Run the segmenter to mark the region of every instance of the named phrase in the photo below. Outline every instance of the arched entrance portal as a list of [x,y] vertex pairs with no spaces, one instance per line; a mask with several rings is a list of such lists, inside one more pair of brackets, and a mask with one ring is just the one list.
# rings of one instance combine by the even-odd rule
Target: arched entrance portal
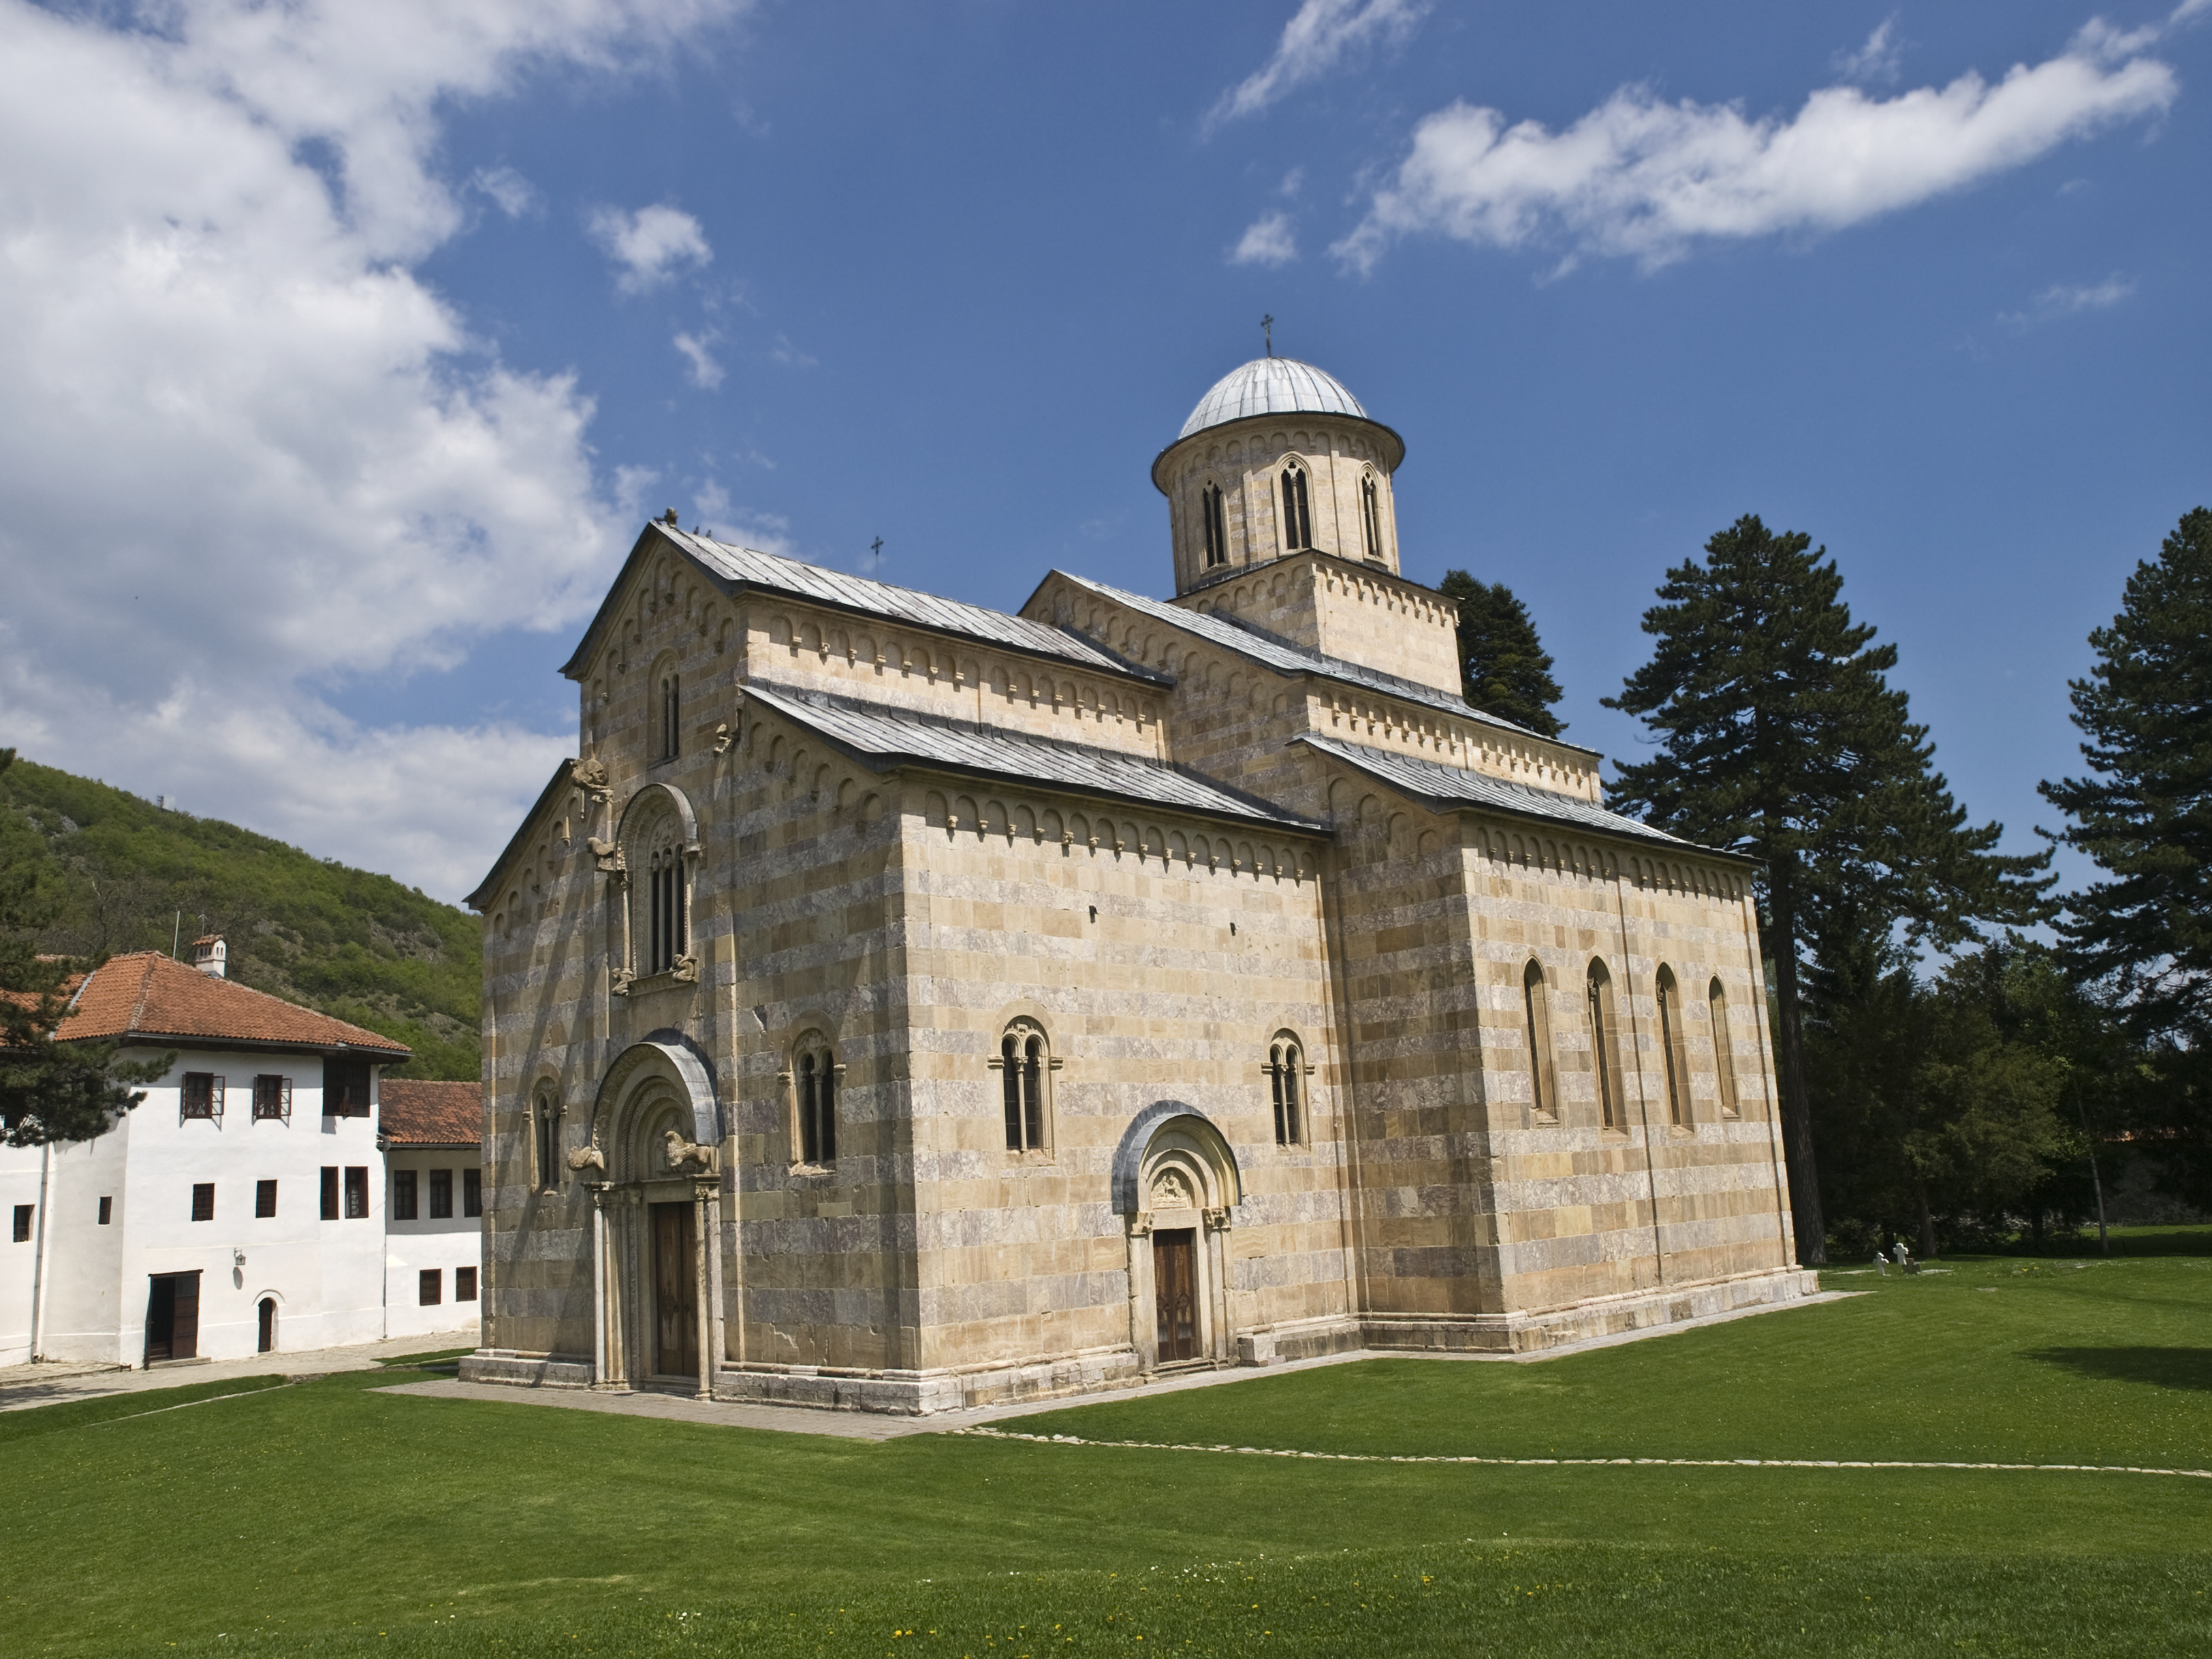
[[1218,1128],[1197,1109],[1178,1102],[1160,1102],[1139,1115],[1117,1146],[1113,1175],[1113,1199],[1127,1231],[1131,1340],[1146,1370],[1180,1365],[1229,1363],[1235,1356],[1235,1340],[1230,1314],[1228,1234],[1243,1192],[1234,1154]]
[[572,1159],[600,1176],[589,1183],[594,1200],[594,1386],[611,1389],[682,1383],[699,1398],[709,1397],[722,1339],[718,1147],[721,1138],[712,1082],[699,1055],[671,1032],[631,1046],[608,1069],[593,1108],[589,1147]]

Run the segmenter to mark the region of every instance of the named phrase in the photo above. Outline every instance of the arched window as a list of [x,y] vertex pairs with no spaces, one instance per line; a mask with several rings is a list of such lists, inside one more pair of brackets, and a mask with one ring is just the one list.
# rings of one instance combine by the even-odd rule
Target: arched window
[[653,734],[653,759],[658,763],[678,757],[680,741],[680,678],[672,665],[664,666],[658,674],[657,695],[658,702]]
[[1541,964],[1532,957],[1524,969],[1523,983],[1526,1036],[1528,1047],[1532,1110],[1537,1119],[1556,1122],[1559,1115],[1550,1032],[1547,985]]
[[1049,1073],[1054,1066],[1045,1033],[1034,1023],[1024,1019],[1012,1022],[1003,1035],[996,1067],[1000,1071],[1006,1148],[1014,1152],[1042,1152],[1048,1146],[1049,1115],[1047,1098]]
[[534,1103],[532,1138],[534,1142],[537,1184],[541,1192],[556,1189],[559,1180],[559,1109],[555,1097],[550,1093],[539,1093]]
[[1379,489],[1375,474],[1369,472],[1363,476],[1361,486],[1362,523],[1366,557],[1378,562],[1382,559]]
[[1285,1147],[1304,1144],[1306,1138],[1305,1112],[1303,1099],[1302,1080],[1305,1068],[1302,1047],[1292,1033],[1279,1031],[1271,1043],[1267,1069],[1269,1073],[1276,1143]]
[[650,975],[671,972],[688,950],[688,897],[682,848],[673,841],[672,837],[656,846],[649,856],[647,873],[648,906],[648,934],[644,973]]
[[1200,507],[1206,568],[1210,568],[1226,563],[1229,556],[1223,493],[1216,483],[1208,482],[1202,489]]
[[1281,476],[1284,511],[1284,536],[1286,552],[1308,549],[1312,545],[1308,482],[1304,469],[1295,462],[1285,467]]
[[1626,1126],[1613,991],[1608,971],[1601,961],[1594,958],[1589,964],[1587,984],[1588,1014],[1595,1077],[1601,1122],[1607,1129],[1621,1129]]
[[1670,1123],[1678,1127],[1688,1127],[1692,1121],[1691,1099],[1677,982],[1671,969],[1662,963],[1657,970],[1656,983],[1656,1012]]
[[1711,981],[1708,993],[1708,1006],[1711,1025],[1721,1112],[1728,1117],[1737,1117],[1741,1111],[1725,994],[1720,979],[1716,975]]
[[836,1097],[840,1067],[826,1039],[820,1032],[811,1032],[801,1038],[795,1050],[793,1068],[793,1094],[797,1121],[794,1145],[800,1164],[828,1167],[836,1158]]

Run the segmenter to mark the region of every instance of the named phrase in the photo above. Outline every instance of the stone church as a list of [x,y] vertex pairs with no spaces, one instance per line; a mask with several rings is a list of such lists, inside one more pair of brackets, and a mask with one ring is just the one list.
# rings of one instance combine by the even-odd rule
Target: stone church
[[1452,602],[1401,574],[1394,491],[1405,443],[1326,372],[1271,355],[1211,388],[1151,470],[1168,504],[1174,597],[1164,601],[1056,569],[1012,612],[956,602],[649,524],[564,671],[580,693],[579,757],[561,765],[471,902],[485,914],[486,1346],[462,1367],[475,1380],[639,1389],[914,1413],[1112,1387],[1180,1366],[1254,1365],[1358,1348],[1514,1352],[1802,1297],[1814,1280],[1795,1267],[1747,863],[1606,811],[1596,753],[1472,711],[1461,697]]

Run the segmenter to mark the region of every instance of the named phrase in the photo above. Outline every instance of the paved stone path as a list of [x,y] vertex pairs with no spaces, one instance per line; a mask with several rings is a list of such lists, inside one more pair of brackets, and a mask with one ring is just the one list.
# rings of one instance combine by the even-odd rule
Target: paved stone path
[[[295,1379],[336,1372],[374,1369],[389,1358],[441,1351],[441,1335],[434,1334],[328,1349],[260,1354],[233,1359],[165,1365],[150,1370],[45,1362],[0,1368],[0,1413],[116,1394],[164,1389],[247,1376],[277,1375]],[[473,1333],[459,1333],[442,1346],[450,1348],[473,1346]]]
[[1821,1460],[1778,1458],[1574,1457],[1517,1458],[1474,1455],[1402,1455],[1338,1453],[1230,1445],[1091,1440],[1073,1436],[1025,1433],[986,1426],[969,1426],[950,1431],[956,1434],[1049,1445],[1175,1451],[1364,1463],[1452,1464],[1501,1467],[1680,1467],[1721,1468],[1875,1469],[2055,1472],[2166,1476],[2212,1480],[2212,1470],[2129,1466],[1893,1460]]

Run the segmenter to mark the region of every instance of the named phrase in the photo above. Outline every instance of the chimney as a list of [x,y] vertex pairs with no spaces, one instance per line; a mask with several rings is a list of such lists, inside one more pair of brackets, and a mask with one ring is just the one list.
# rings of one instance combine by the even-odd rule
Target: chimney
[[196,939],[194,943],[194,965],[198,970],[217,979],[227,978],[227,945],[223,936],[210,934]]

